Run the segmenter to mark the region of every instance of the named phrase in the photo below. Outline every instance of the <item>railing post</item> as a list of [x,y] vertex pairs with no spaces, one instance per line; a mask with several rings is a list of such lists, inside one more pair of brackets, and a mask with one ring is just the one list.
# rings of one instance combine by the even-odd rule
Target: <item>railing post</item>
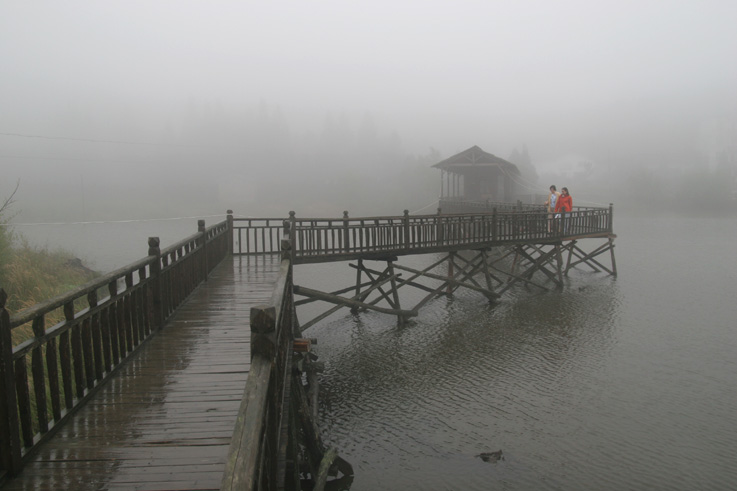
[[208,253],[207,240],[205,220],[201,219],[202,220],[198,220],[198,231],[201,235],[200,240],[201,252],[202,256],[201,260],[202,276],[202,281],[207,283],[209,270],[208,259]]
[[251,308],[250,315],[251,340],[250,345],[252,359],[257,355],[261,355],[269,360],[273,360],[276,354],[276,320],[277,314],[275,306],[259,305]]
[[6,309],[7,294],[4,289],[0,288],[0,464],[3,470],[7,471],[10,475],[16,475],[21,469],[21,449],[19,428],[17,412],[17,399],[15,387],[15,380],[12,356],[12,339],[9,315]]
[[613,233],[613,203],[609,203],[609,215],[608,226],[608,230],[610,234]]
[[436,222],[436,237],[438,245],[442,245],[444,240],[444,233],[442,213],[442,209],[438,207],[437,213]]
[[291,243],[291,252],[292,262],[294,262],[297,247],[296,236],[296,225],[295,212],[290,210],[289,215],[289,239]]
[[234,248],[234,229],[233,210],[228,209],[226,213],[227,213],[226,222],[227,220],[227,252],[232,255]]
[[350,252],[349,229],[349,215],[348,211],[343,211],[343,240],[344,252]]
[[404,246],[407,251],[410,247],[410,235],[409,214],[409,210],[405,209],[404,212],[403,222],[404,236]]
[[152,307],[153,311],[152,316],[154,329],[160,329],[163,325],[163,321],[164,317],[163,313],[162,292],[161,269],[161,260],[160,239],[157,237],[149,237],[148,242],[149,247],[148,252],[148,256],[156,256],[150,266],[151,294]]
[[498,236],[498,224],[497,209],[495,206],[492,210],[491,236],[492,240],[493,241],[497,240]]
[[566,215],[566,211],[565,209],[561,209],[560,213],[561,217],[560,226],[560,234],[561,236],[566,235],[567,231]]

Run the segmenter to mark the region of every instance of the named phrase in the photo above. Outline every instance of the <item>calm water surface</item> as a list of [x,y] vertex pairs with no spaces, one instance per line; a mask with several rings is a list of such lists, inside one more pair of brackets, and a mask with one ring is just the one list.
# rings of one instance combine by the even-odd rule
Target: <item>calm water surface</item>
[[[478,293],[459,291],[453,300],[441,298],[426,306],[413,324],[399,328],[393,318],[381,314],[335,315],[306,332],[319,339],[319,355],[327,366],[323,377],[321,416],[326,438],[354,467],[356,474],[351,490],[403,489],[456,490],[737,489],[737,263],[732,256],[737,238],[737,222],[733,219],[688,219],[673,217],[623,217],[616,218],[618,278],[582,270],[570,273],[565,290],[545,292],[519,287],[491,308]],[[318,267],[300,265],[295,272],[295,283],[325,288],[349,286],[356,275],[343,264]],[[478,453],[503,450],[504,461],[489,464],[475,457]],[[312,312],[299,313],[303,323]]]
[[[452,300],[440,298],[426,306],[414,323],[400,328],[391,316],[369,313],[354,317],[342,311],[306,332],[319,339],[318,353],[327,366],[323,375],[321,416],[326,440],[353,464],[356,475],[352,490],[506,490],[737,489],[737,262],[733,257],[737,236],[737,221],[730,219],[698,219],[671,217],[628,217],[616,216],[618,278],[582,270],[572,272],[563,291],[542,292],[518,286],[492,308],[478,293],[460,290]],[[163,247],[196,232],[196,220],[50,227],[21,227],[17,230],[38,244],[68,248],[92,267],[105,271],[123,266],[146,255],[148,236],[161,236]],[[355,272],[344,264],[296,267],[295,283],[329,291],[354,283]],[[503,450],[504,460],[493,464],[475,457],[478,453]],[[303,322],[325,309],[307,306],[298,312]],[[403,258],[400,264],[422,266],[435,257]],[[403,306],[411,306],[416,299],[403,293]]]

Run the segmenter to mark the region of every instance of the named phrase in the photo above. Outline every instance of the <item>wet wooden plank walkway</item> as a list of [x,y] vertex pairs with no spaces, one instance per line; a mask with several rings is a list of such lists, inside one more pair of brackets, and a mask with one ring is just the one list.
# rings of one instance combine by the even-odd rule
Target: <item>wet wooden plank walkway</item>
[[249,368],[250,350],[249,314],[251,306],[269,301],[279,266],[278,257],[228,257],[214,271],[208,282],[199,288],[168,324],[137,352],[129,362],[48,442],[43,445],[20,475],[3,486],[3,491],[28,490],[200,490],[219,489],[231,436]]

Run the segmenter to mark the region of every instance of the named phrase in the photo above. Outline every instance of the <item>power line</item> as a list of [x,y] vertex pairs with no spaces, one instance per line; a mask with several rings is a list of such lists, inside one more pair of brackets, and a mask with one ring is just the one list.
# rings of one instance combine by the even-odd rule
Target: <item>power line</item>
[[8,223],[12,226],[38,226],[61,225],[89,225],[93,224],[97,225],[102,224],[110,224],[133,223],[147,222],[170,221],[188,219],[200,219],[218,217],[223,217],[223,214],[218,214],[216,215],[179,217],[159,218],[137,219],[116,220],[102,221],[86,221],[64,222],[40,222],[18,223]]
[[213,146],[195,145],[187,145],[170,143],[148,142],[117,140],[103,140],[84,138],[62,137],[56,136],[36,135],[0,132],[0,136],[5,136],[51,140],[73,141],[89,143],[107,143],[116,144],[137,145],[152,146],[171,147],[194,148],[218,148]]

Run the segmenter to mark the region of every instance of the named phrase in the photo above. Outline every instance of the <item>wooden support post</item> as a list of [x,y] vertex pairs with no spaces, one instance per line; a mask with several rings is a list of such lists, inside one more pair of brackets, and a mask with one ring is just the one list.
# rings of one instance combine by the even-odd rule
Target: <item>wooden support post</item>
[[571,261],[573,254],[573,252],[576,247],[577,240],[572,240],[574,241],[569,242],[568,249],[568,256],[564,274],[567,276],[569,270],[571,266]]
[[563,263],[560,244],[557,244],[554,246],[556,258],[558,280],[561,287],[563,286]]
[[[609,245],[611,258],[612,270],[611,274],[614,276],[617,276],[617,272],[616,263],[614,252],[614,240],[611,236],[608,241],[609,241]],[[610,204],[610,208],[611,210],[611,206]]]
[[18,474],[21,468],[21,448],[15,384],[15,376],[12,357],[12,337],[8,310],[6,310],[7,294],[4,289],[0,288],[0,466],[12,476]]
[[205,220],[198,220],[198,231],[201,235],[199,239],[201,251],[201,269],[202,281],[207,282],[208,280],[209,268],[208,261],[207,238]]
[[518,259],[519,259],[519,251],[521,247],[522,246],[516,246],[514,249],[515,253],[510,270],[510,277],[507,282],[511,282],[514,275]]
[[487,254],[485,250],[478,251],[479,252],[483,265],[483,271],[485,276],[487,288],[492,292],[494,288],[492,277],[493,276],[489,270],[489,266],[487,258]]
[[[361,278],[363,267],[363,260],[359,258],[358,262],[358,266],[356,269],[356,277],[355,298],[359,298],[361,291]],[[351,313],[356,314],[357,312],[357,308],[353,307],[351,309]]]
[[[396,277],[394,270],[392,261],[387,261],[387,270],[389,273],[391,280],[391,285],[394,303],[394,308],[401,309],[401,307],[398,293],[398,289],[396,281]],[[398,315],[398,321],[400,325],[404,325],[406,318],[405,320],[404,316]]]
[[[150,267],[151,291],[151,307],[153,311],[151,317],[153,321],[153,328],[157,330],[163,326],[164,318],[162,295],[163,287],[161,277],[161,258],[160,241],[158,237],[149,237],[148,242],[148,255],[153,257]],[[125,350],[121,345],[121,357],[125,355]]]

